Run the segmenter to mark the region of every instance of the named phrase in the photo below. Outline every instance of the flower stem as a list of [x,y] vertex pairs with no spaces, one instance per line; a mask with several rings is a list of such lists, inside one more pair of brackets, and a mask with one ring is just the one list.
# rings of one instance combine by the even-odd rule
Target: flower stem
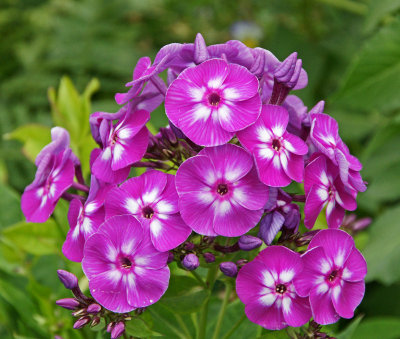
[[176,319],[184,333],[187,339],[192,339],[192,334],[191,336],[190,332],[181,316],[178,314],[176,313],[174,314]]
[[244,313],[242,316],[234,325],[227,333],[222,339],[227,339],[233,335],[237,329],[245,319],[246,317],[246,316]]
[[221,306],[216,325],[214,332],[213,339],[217,339],[219,338],[219,334],[221,327],[222,323],[226,310],[229,300],[229,298],[232,292],[232,286],[230,283],[226,283],[226,286],[224,298]]
[[71,187],[84,192],[87,193],[89,192],[89,187],[83,184],[75,182],[74,181]]
[[207,323],[208,307],[211,293],[218,273],[218,269],[217,265],[214,265],[209,269],[207,277],[206,284],[208,287],[210,293],[205,302],[202,309],[200,316],[199,332],[198,333],[197,339],[205,339]]

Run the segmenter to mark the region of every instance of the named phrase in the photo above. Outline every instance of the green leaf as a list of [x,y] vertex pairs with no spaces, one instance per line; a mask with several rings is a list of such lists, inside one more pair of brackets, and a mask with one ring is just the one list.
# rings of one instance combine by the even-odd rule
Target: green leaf
[[368,14],[365,20],[365,30],[368,32],[372,31],[383,19],[400,8],[400,0],[377,0],[373,1],[370,1]]
[[210,294],[209,290],[204,290],[199,284],[196,280],[186,276],[171,276],[169,287],[164,296],[160,299],[159,303],[168,308],[168,309],[180,314],[185,314],[189,313],[198,312],[206,301]]
[[393,23],[385,27],[370,39],[364,47],[359,57],[355,59],[345,80],[339,91],[331,101],[348,108],[362,109],[369,111],[372,109],[387,110],[394,109],[400,106],[400,97],[399,93],[400,83],[400,20],[395,20]]
[[59,253],[61,242],[61,237],[56,224],[51,218],[49,220],[42,224],[34,223],[20,222],[3,230],[2,235],[11,242],[18,248],[31,254],[40,255]]
[[144,338],[152,336],[160,336],[162,335],[158,333],[151,330],[151,329],[148,325],[141,317],[137,317],[125,323],[126,333],[131,336],[140,338]]
[[5,212],[0,213],[0,229],[20,221],[23,217],[20,206],[20,199],[18,194],[8,187],[0,183],[0,210]]
[[399,230],[400,210],[400,206],[388,210],[381,215],[375,220],[370,228],[370,240],[364,250],[364,255],[368,265],[367,281],[376,280],[386,284],[390,284],[399,280],[400,278],[400,267],[398,264],[398,260],[400,256],[400,237],[397,236]]
[[360,324],[361,321],[363,317],[361,316],[360,316],[355,319],[341,332],[337,335],[336,336],[337,339],[351,339],[355,331]]
[[51,135],[49,127],[37,124],[30,124],[19,127],[12,132],[5,135],[5,139],[12,139],[20,141],[23,144],[22,151],[27,158],[34,162],[37,155],[44,146],[51,142]]
[[378,338],[391,339],[396,339],[400,337],[400,318],[389,317],[385,318],[377,318],[373,318],[367,319],[360,324],[351,338],[352,339],[374,339]]

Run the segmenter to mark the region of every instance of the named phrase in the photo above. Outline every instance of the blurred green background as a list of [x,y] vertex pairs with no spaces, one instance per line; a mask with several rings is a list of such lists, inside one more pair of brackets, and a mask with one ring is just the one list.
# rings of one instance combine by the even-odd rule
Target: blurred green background
[[[56,274],[58,268],[68,269],[82,276],[79,265],[67,262],[61,255],[61,246],[68,228],[66,219],[67,205],[62,203],[57,207],[55,218],[42,225],[26,224],[19,209],[19,197],[25,186],[33,180],[35,168],[31,161],[39,149],[50,140],[49,129],[56,123],[70,128],[73,150],[85,159],[94,143],[90,141],[87,119],[89,113],[98,110],[113,112],[118,109],[113,99],[115,93],[125,91],[124,84],[130,80],[135,63],[141,57],[147,55],[153,58],[158,49],[171,42],[193,42],[196,32],[201,32],[209,45],[239,38],[251,47],[259,46],[270,50],[281,60],[292,52],[297,51],[309,76],[309,84],[306,89],[296,92],[310,109],[318,100],[327,100],[325,111],[339,120],[341,135],[352,151],[364,163],[363,177],[370,183],[367,192],[359,194],[357,214],[374,218],[371,227],[356,236],[356,243],[366,257],[369,267],[366,296],[353,321],[342,320],[326,330],[340,338],[400,338],[400,56],[400,0],[242,0],[238,1],[220,0],[114,0],[0,0],[0,143],[0,338],[50,338],[57,334],[67,338],[102,338],[97,332],[71,330],[72,322],[69,312],[53,305],[56,299],[69,296],[58,281]],[[254,325],[245,320],[232,338],[285,338],[285,333],[274,334],[260,333]],[[235,302],[228,313],[231,324],[243,313],[243,306]],[[170,339],[177,335],[164,327],[162,317],[154,319],[154,330],[167,333]],[[165,119],[158,114],[152,123],[157,127],[165,124]],[[71,116],[83,117],[85,122],[71,121]],[[210,327],[215,326],[211,308]],[[215,297],[215,312],[220,301]],[[168,314],[163,317],[174,323]]]

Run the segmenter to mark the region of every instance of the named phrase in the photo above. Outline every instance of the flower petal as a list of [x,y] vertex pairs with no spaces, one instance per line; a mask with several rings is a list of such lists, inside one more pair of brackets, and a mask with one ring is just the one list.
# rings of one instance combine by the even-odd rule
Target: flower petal
[[333,292],[332,297],[333,305],[336,311],[341,317],[349,319],[353,317],[355,308],[360,304],[364,296],[365,290],[365,285],[364,281],[354,282],[347,282],[345,281],[342,286],[337,285],[336,287],[340,288],[340,292],[336,295]]

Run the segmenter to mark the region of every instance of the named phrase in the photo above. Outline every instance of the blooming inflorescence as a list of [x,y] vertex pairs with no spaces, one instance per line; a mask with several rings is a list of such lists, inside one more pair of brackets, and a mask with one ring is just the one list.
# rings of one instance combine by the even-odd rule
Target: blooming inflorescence
[[[363,296],[366,265],[351,236],[338,228],[344,225],[345,210],[355,211],[357,194],[367,188],[360,175],[361,164],[339,137],[337,122],[324,112],[324,101],[319,102],[309,112],[299,97],[288,93],[307,86],[307,75],[296,52],[281,62],[270,52],[261,48],[249,48],[237,40],[207,47],[200,33],[193,44],[170,44],[160,49],[153,63],[146,57],[139,59],[127,92],[117,94],[115,99],[122,107],[117,113],[95,112],[90,118],[91,133],[99,147],[92,150],[90,161],[91,174],[90,187],[86,186],[77,157],[70,150],[68,132],[58,126],[52,130],[52,142],[41,151],[36,160],[38,168],[34,182],[27,187],[22,197],[22,209],[28,221],[43,222],[49,219],[60,197],[70,201],[68,217],[70,228],[62,251],[69,260],[81,262],[93,298],[83,295],[73,277],[62,271],[59,275],[65,286],[73,291],[75,298],[59,300],[58,304],[81,316],[74,326],[79,329],[90,322],[95,327],[106,309],[118,315],[107,327],[114,339],[122,334],[131,311],[141,314],[142,310],[158,301],[167,289],[170,273],[167,264],[176,260],[179,267],[192,271],[202,265],[208,267],[219,264],[222,274],[236,278],[236,290],[250,320],[268,329],[302,326],[312,318],[319,324],[333,323],[341,317],[352,317]],[[153,136],[146,126],[153,112],[164,101],[169,125]],[[304,226],[312,228],[324,207],[328,229],[300,234],[303,229],[299,203],[304,203]],[[241,251],[258,251],[263,242],[270,247],[262,249],[250,263],[247,256],[234,262],[223,259],[226,254]],[[142,175],[135,175],[132,169],[148,168]],[[167,81],[158,76],[165,70]],[[282,188],[291,184],[291,188],[289,193]],[[227,237],[222,245],[220,237]]]

